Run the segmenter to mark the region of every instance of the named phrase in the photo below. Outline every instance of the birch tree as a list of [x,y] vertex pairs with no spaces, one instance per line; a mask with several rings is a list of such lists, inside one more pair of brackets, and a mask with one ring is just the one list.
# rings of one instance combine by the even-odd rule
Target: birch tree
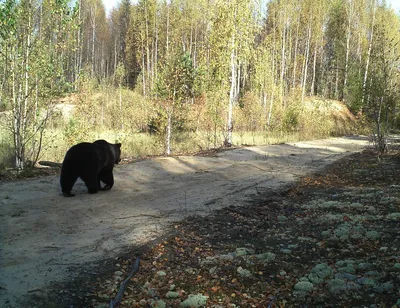
[[246,63],[249,57],[250,50],[249,46],[254,34],[254,26],[252,16],[254,9],[252,2],[241,0],[230,1],[222,0],[217,0],[215,6],[214,17],[212,22],[211,41],[213,44],[212,52],[215,57],[212,62],[212,69],[214,77],[219,81],[222,88],[226,87],[229,91],[226,133],[224,144],[227,146],[232,146],[233,118],[233,107],[239,94],[241,83],[237,79],[241,66]]
[[189,53],[181,53],[172,57],[161,70],[156,85],[157,96],[160,100],[159,105],[166,116],[165,139],[165,154],[170,155],[171,153],[171,143],[173,126],[176,116],[178,116],[183,104],[188,102],[189,99],[194,96],[194,86],[196,75],[191,58]]
[[[1,53],[2,60],[8,64],[2,81],[4,88],[2,99],[6,101],[12,110],[9,127],[13,140],[15,159],[15,166],[19,169],[26,169],[28,160],[35,164],[41,152],[43,131],[52,111],[52,97],[61,94],[64,83],[63,66],[60,55],[64,52],[66,46],[65,42],[71,19],[65,2],[52,2],[45,10],[50,10],[53,14],[42,14],[41,3],[33,0],[25,0],[17,3],[12,1],[8,2],[1,10],[9,26],[6,36],[2,35],[1,42],[1,50],[7,50]],[[53,22],[41,17],[50,16],[59,18],[62,22],[58,29],[57,36],[51,40],[46,40],[39,27]]]

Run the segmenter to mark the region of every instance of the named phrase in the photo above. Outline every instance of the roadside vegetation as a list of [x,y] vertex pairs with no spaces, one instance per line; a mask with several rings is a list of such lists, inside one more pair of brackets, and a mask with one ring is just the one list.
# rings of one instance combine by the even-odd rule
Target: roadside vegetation
[[[77,143],[88,140],[105,139],[111,142],[118,141],[123,143],[123,156],[127,159],[132,159],[165,154],[165,133],[163,124],[158,122],[165,120],[159,114],[155,103],[127,89],[124,93],[124,101],[129,102],[130,106],[124,109],[124,115],[125,121],[119,121],[120,112],[111,108],[114,104],[111,98],[107,102],[107,94],[111,97],[110,92],[97,92],[91,96],[83,98],[76,95],[67,97],[60,103],[56,105],[56,111],[43,132],[42,149],[38,160],[61,162],[68,148]],[[312,139],[351,134],[363,131],[363,127],[341,102],[309,98],[307,107],[293,106],[289,114],[285,114],[283,110],[276,110],[275,114],[277,118],[283,118],[282,122],[276,121],[270,129],[262,129],[266,124],[261,109],[253,115],[246,114],[246,110],[239,106],[234,107],[234,122],[237,127],[232,137],[234,146],[250,145],[273,144],[299,140]],[[171,141],[172,154],[190,154],[207,151],[223,146],[224,138],[224,130],[222,118],[219,125],[208,120],[207,115],[210,106],[199,104],[186,106],[185,112],[184,128],[178,130]],[[7,130],[3,130],[0,136],[2,147],[2,161],[12,167],[13,160],[12,139]],[[248,108],[258,108],[258,106],[251,106]]]

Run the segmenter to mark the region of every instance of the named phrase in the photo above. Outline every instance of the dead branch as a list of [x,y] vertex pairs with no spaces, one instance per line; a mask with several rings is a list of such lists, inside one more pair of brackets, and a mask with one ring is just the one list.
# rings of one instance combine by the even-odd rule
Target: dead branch
[[61,168],[62,164],[60,163],[53,162],[49,161],[39,161],[38,164],[43,166],[47,166],[57,168]]
[[115,299],[110,301],[109,308],[113,308],[118,306],[121,303],[122,297],[125,291],[127,285],[129,281],[133,276],[135,274],[138,272],[140,264],[140,259],[139,255],[136,259],[134,264],[131,270],[128,274],[127,278],[121,283],[120,288],[115,298]]

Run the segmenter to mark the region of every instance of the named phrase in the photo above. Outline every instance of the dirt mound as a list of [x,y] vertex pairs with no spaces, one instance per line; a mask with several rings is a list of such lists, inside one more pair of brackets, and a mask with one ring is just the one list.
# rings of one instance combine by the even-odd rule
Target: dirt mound
[[304,108],[311,111],[318,111],[319,113],[338,118],[344,121],[356,122],[356,118],[347,107],[344,103],[336,100],[325,99],[316,97],[308,97],[304,102]]

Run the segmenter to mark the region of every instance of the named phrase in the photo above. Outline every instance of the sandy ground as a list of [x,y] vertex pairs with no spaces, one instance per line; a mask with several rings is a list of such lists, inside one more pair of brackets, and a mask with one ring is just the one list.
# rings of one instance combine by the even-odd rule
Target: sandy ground
[[67,198],[61,196],[57,177],[53,176],[10,182],[0,182],[0,307],[19,307],[18,301],[31,293],[48,287],[53,282],[64,281],[73,277],[72,267],[116,256],[125,247],[144,243],[161,236],[168,226],[190,215],[206,215],[216,209],[231,205],[242,205],[263,198],[272,192],[277,192],[306,174],[317,171],[328,164],[346,155],[360,150],[368,144],[365,138],[347,137],[288,144],[242,148],[221,152],[211,157],[193,156],[163,157],[117,166],[114,173],[116,183],[112,190],[94,195],[88,195],[82,181],[75,184],[73,191],[77,197]]

